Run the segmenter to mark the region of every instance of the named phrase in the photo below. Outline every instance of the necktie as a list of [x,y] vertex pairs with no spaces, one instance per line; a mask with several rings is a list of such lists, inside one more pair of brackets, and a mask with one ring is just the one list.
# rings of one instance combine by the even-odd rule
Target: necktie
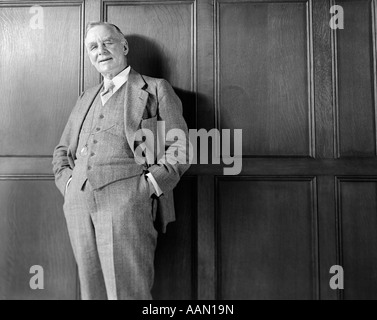
[[102,105],[106,105],[105,104],[112,95],[113,93],[113,89],[115,86],[113,82],[111,81],[109,81],[105,87],[103,92],[101,92],[101,95]]

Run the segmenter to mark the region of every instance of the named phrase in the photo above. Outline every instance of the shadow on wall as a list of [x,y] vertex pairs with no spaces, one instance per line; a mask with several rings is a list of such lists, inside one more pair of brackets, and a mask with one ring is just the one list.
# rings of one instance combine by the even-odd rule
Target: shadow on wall
[[[128,55],[128,61],[133,68],[140,73],[148,76],[165,79],[170,82],[172,73],[169,65],[167,62],[169,58],[163,51],[160,45],[152,39],[138,35],[127,35],[127,38],[130,49]],[[189,128],[196,128],[196,96],[195,92],[184,90],[180,88],[174,87],[174,90],[181,100],[183,105],[183,115]]]
[[128,35],[127,38],[130,48],[128,56],[128,60],[132,67],[140,73],[153,77],[160,78],[169,79],[171,74],[169,67],[165,60],[169,57],[164,56],[162,49],[157,42],[152,39],[144,37],[137,35]]

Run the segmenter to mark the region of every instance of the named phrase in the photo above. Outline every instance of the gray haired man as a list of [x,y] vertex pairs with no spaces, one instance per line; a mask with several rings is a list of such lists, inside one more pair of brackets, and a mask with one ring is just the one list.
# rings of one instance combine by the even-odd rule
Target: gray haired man
[[78,100],[70,116],[59,143],[54,150],[53,163],[56,184],[64,198],[64,212],[74,254],[77,262],[83,299],[150,299],[154,276],[154,256],[157,240],[156,221],[165,233],[167,223],[175,220],[173,197],[173,189],[189,166],[185,161],[168,160],[177,152],[185,152],[185,142],[165,145],[166,157],[162,162],[155,156],[152,161],[138,161],[136,151],[142,142],[134,138],[139,130],[148,130],[157,138],[157,121],[164,121],[166,132],[175,129],[188,135],[187,126],[182,116],[182,104],[167,81],[140,75],[128,65],[127,58],[129,47],[126,39],[118,27],[110,23],[96,22],[88,24],[85,39],[85,44],[91,63],[104,77],[103,83],[84,92]]

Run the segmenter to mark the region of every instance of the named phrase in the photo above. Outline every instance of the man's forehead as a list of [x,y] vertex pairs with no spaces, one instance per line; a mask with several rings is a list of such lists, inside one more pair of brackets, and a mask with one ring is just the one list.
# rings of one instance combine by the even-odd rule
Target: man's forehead
[[96,26],[90,29],[87,34],[86,41],[87,42],[95,41],[96,39],[101,38],[99,39],[110,38],[119,38],[118,34],[117,33],[112,26],[100,25],[100,26]]

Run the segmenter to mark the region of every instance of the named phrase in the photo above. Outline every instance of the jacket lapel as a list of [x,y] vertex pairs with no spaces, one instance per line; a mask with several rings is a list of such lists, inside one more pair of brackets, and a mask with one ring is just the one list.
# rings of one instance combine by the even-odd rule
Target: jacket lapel
[[131,149],[134,150],[135,133],[139,128],[143,113],[147,103],[148,99],[148,93],[143,88],[147,85],[141,75],[132,69],[131,69],[127,83],[125,95],[125,104],[124,109],[125,114],[124,119],[125,125],[125,129],[127,140]]

